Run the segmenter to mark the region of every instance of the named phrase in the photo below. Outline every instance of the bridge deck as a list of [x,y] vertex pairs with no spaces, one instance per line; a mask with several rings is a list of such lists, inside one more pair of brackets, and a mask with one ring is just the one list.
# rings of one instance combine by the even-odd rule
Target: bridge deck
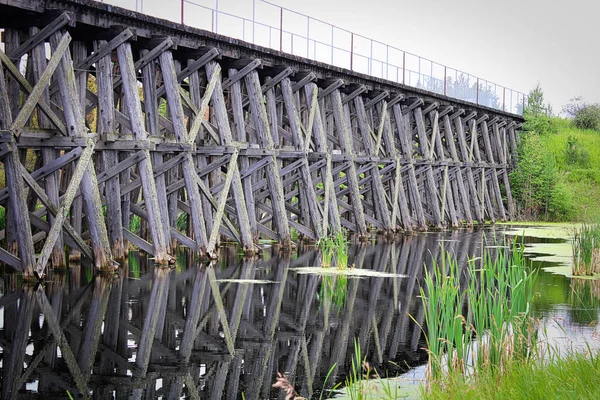
[[296,236],[317,240],[345,228],[365,238],[375,229],[387,233],[509,219],[515,213],[507,173],[516,159],[517,130],[521,117],[288,55],[235,40],[87,0],[0,0],[0,20],[5,46],[0,55],[0,99],[0,133],[6,185],[0,196],[8,215],[0,259],[28,276],[43,275],[48,262],[57,268],[65,265],[65,245],[71,258],[87,257],[99,268],[113,268],[112,260],[124,257],[128,242],[153,255],[158,262],[169,262],[174,246],[185,245],[205,255],[213,255],[220,240],[234,240],[248,252],[256,252],[260,239],[268,239],[292,247]]

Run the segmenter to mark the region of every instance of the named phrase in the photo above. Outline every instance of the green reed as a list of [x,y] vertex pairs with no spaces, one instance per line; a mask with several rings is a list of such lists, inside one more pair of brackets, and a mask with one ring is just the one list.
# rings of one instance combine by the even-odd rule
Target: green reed
[[[515,240],[510,247],[506,245],[483,249],[480,257],[469,260],[467,265],[460,265],[451,253],[442,254],[441,264],[434,261],[432,272],[427,271],[421,293],[425,311],[429,357],[428,376],[429,382],[438,381],[449,374],[465,376],[475,374],[484,369],[502,369],[508,360],[530,357],[535,344],[535,326],[530,316],[530,304],[534,297],[533,287],[537,275],[529,269],[523,254],[523,245]],[[468,279],[468,285],[461,285],[461,279]]]
[[580,276],[585,275],[590,276],[600,272],[600,224],[584,224],[579,228],[575,228],[572,245],[573,265],[573,275]]

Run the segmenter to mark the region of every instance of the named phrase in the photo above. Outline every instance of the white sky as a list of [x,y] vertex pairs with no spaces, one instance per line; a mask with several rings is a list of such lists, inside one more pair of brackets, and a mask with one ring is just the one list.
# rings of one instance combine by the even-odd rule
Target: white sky
[[[593,0],[497,0],[493,1],[481,0],[370,0],[366,1],[346,0],[270,0],[274,3],[374,39],[527,94],[539,80],[547,98],[557,113],[571,97],[582,96],[588,102],[600,102],[600,36],[599,32],[600,2]],[[210,23],[210,15],[192,2],[215,8],[218,2],[219,10],[252,19],[252,0],[186,0],[186,23],[197,26]],[[141,10],[143,1],[143,12],[168,19],[179,20],[181,0],[104,0],[113,4]],[[274,8],[256,0],[257,19],[278,27],[280,17]],[[303,31],[304,23],[288,14],[284,14],[284,29]],[[227,28],[238,29],[241,35],[240,21],[219,17],[219,33],[226,33]],[[330,41],[330,34],[321,33],[315,22],[311,36],[318,34],[325,41]],[[250,26],[246,26],[246,40],[251,39]],[[278,41],[278,34],[272,31],[272,39]]]

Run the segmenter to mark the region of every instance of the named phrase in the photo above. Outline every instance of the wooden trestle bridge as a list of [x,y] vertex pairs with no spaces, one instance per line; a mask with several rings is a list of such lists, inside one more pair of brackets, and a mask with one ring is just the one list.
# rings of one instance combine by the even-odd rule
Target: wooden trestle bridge
[[[169,262],[175,246],[182,245],[212,257],[221,239],[236,241],[249,253],[257,250],[259,238],[274,240],[284,246],[293,246],[292,229],[307,239],[316,240],[344,228],[365,238],[374,230],[389,233],[510,219],[514,212],[507,172],[516,160],[517,133],[521,117],[255,46],[240,41],[88,0],[0,0],[0,27],[5,50],[0,51],[0,153],[7,185],[0,193],[0,201],[7,211],[0,260],[29,277],[43,276],[46,266],[64,267],[66,257],[91,259],[97,269],[113,269],[114,261],[124,258],[129,242],[152,255],[158,263]],[[139,217],[142,227],[134,231],[131,222]]]

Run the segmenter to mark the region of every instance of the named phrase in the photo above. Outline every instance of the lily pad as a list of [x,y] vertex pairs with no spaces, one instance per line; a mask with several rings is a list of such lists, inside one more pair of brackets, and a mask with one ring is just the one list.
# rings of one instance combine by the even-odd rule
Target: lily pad
[[291,270],[301,274],[312,274],[332,276],[336,276],[340,275],[362,277],[377,277],[400,278],[405,278],[409,275],[401,274],[395,274],[376,271],[367,269],[353,268],[349,267],[344,269],[340,269],[333,267],[301,267],[297,268],[291,268]]
[[267,280],[249,279],[218,279],[217,282],[227,282],[245,284],[263,284],[278,283],[275,281]]

